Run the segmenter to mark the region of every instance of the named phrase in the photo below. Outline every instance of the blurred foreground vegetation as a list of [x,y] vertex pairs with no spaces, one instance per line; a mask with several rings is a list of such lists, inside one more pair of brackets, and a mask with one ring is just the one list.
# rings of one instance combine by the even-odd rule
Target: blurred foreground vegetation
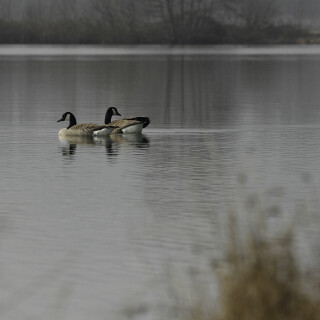
[[13,15],[10,0],[0,0],[0,43],[5,44],[147,44],[265,44],[313,43],[318,41],[318,35],[309,33],[299,24],[286,23],[282,20],[277,0],[129,0],[94,0],[87,2],[76,0],[57,0],[48,5],[49,1],[33,0],[26,1],[19,15]]
[[319,267],[311,272],[304,269],[296,257],[292,232],[288,232],[279,237],[270,239],[262,232],[253,233],[243,242],[239,241],[236,228],[232,228],[229,248],[227,252],[225,264],[221,270],[213,273],[218,275],[219,285],[219,296],[218,303],[211,301],[207,298],[195,303],[190,309],[183,313],[181,318],[192,320],[301,320],[315,320],[320,319],[320,284]]

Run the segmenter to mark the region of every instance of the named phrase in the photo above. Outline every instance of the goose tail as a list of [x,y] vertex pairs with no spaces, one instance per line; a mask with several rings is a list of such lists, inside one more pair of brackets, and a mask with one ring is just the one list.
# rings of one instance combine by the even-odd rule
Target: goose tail
[[130,119],[139,121],[139,122],[143,123],[143,128],[147,127],[150,123],[150,119],[147,117],[133,117],[135,118],[130,118]]

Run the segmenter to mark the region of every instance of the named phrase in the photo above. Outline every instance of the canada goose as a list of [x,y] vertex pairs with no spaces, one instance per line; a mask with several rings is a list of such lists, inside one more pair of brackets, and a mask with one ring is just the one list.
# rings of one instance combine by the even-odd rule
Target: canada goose
[[133,133],[137,134],[142,132],[142,129],[148,126],[151,120],[147,117],[139,117],[125,118],[118,120],[111,121],[112,116],[115,115],[121,116],[121,115],[115,107],[110,107],[109,109],[108,107],[105,117],[105,125],[109,125],[117,127],[117,128],[112,131],[112,134],[117,133]]
[[69,121],[69,126],[66,128],[61,129],[59,132],[59,136],[93,136],[93,134],[101,136],[106,136],[110,134],[116,127],[111,125],[107,126],[108,125],[99,125],[91,123],[79,124],[78,125],[75,116],[70,112],[65,112],[62,116],[60,120],[56,121],[58,122],[65,121]]

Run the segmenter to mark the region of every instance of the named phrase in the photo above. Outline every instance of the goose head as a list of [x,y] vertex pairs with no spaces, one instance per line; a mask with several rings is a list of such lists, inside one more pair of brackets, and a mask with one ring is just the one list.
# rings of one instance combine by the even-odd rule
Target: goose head
[[69,121],[69,126],[66,128],[68,129],[77,124],[77,122],[75,116],[70,112],[65,112],[62,116],[60,120],[56,121],[58,122],[65,121]]
[[107,110],[105,117],[105,124],[109,124],[111,121],[112,116],[115,115],[120,116],[122,115],[118,112],[117,108],[113,107],[109,107]]

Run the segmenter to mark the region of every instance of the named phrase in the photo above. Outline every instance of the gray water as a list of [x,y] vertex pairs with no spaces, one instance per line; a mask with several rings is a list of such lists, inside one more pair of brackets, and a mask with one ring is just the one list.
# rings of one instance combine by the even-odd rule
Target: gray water
[[[232,212],[237,215],[241,224],[246,224],[250,215],[263,214],[272,233],[280,226],[294,224],[302,252],[319,252],[316,236],[319,224],[317,211],[320,180],[320,47],[199,47],[177,48],[155,47],[26,47],[0,46],[0,148],[1,152],[0,185],[0,319],[7,319],[169,319],[167,312],[176,302],[173,297],[177,291],[186,295],[194,279],[206,279],[211,276],[210,261],[222,258],[226,240],[228,213]],[[108,106],[116,106],[123,116],[150,116],[151,124],[139,135],[111,137],[107,139],[59,141],[58,132],[65,124],[56,122],[68,110],[76,115],[78,122],[102,123]]]

